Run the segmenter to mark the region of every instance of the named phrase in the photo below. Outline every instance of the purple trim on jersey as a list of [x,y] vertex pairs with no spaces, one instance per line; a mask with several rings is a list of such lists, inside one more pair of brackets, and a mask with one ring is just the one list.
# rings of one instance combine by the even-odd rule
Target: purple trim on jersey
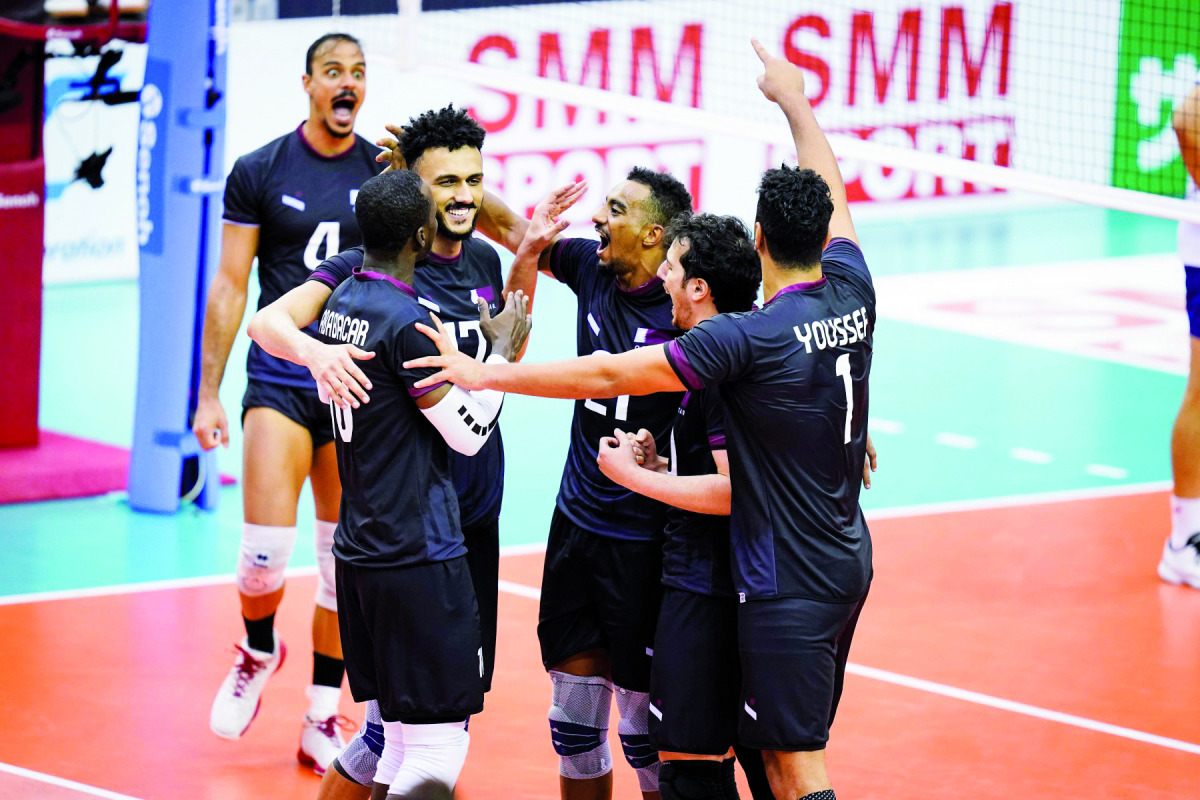
[[696,389],[703,388],[704,384],[688,361],[678,339],[674,339],[666,345],[666,351],[671,365],[684,384],[690,389]]
[[799,283],[787,286],[779,290],[770,300],[766,301],[765,305],[769,305],[786,293],[798,291],[803,291],[823,284],[827,282],[827,278],[823,277],[816,281]]
[[489,285],[487,286],[479,287],[474,290],[477,296],[485,301],[489,305],[495,302],[494,288]]
[[653,345],[664,344],[674,340],[675,337],[671,335],[671,331],[666,331],[659,329],[647,329],[644,341],[645,345]]
[[727,448],[726,440],[726,436],[722,434],[723,435],[710,435],[708,438],[710,448],[714,450],[723,450]]
[[649,293],[653,288],[661,287],[663,282],[656,275],[646,283],[638,287],[631,289],[626,289],[618,282],[616,282],[617,289],[628,295],[635,296],[640,296]]
[[403,292],[411,297],[416,298],[417,296],[416,290],[411,286],[387,274],[365,270],[357,266],[354,270],[354,277],[361,280],[385,280]]
[[461,257],[462,252],[461,249],[458,255],[448,257],[440,255],[431,251],[426,256],[424,260],[430,263],[440,265],[450,265],[458,263]]
[[680,409],[686,409],[686,408],[691,397],[691,390],[685,392],[680,403]]
[[326,155],[321,153],[308,141],[303,132],[303,121],[296,130],[297,135],[301,143],[316,157],[329,161],[336,161],[347,157],[356,149],[352,146],[342,153],[333,155]]
[[319,268],[310,275],[309,280],[317,280],[329,286],[335,290],[339,284],[335,276],[326,270]]
[[439,388],[447,383],[445,380],[436,384],[426,387],[418,389],[416,388],[409,388],[408,392],[411,397],[414,398],[420,397]]

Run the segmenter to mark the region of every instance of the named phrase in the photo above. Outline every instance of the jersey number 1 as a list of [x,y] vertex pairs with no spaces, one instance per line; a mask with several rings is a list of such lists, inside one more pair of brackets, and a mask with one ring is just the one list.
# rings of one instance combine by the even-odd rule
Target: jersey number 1
[[842,377],[846,394],[847,407],[845,423],[844,443],[851,442],[851,424],[854,407],[851,376],[850,353],[845,353],[838,357],[835,364],[835,373]]

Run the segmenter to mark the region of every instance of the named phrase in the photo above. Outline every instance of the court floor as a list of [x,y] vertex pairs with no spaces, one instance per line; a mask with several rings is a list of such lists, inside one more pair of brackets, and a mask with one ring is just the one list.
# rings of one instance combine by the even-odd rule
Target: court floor
[[[1188,798],[1198,796],[1194,775],[1200,764],[1200,683],[1200,593],[1159,583],[1153,569],[1168,525],[1169,431],[1183,388],[1187,339],[1172,224],[1114,213],[1048,206],[1031,209],[865,221],[858,226],[880,296],[869,419],[882,464],[864,501],[874,538],[876,577],[851,656],[850,676],[829,752],[831,773],[841,798],[1050,796],[1064,798]],[[293,760],[308,668],[305,656],[314,562],[311,543],[302,533],[279,625],[295,656],[269,685],[260,717],[240,742],[220,741],[207,730],[207,708],[241,634],[231,573],[240,524],[240,486],[230,486],[213,514],[186,509],[172,516],[134,514],[120,495],[0,507],[0,698],[0,797],[309,797],[318,781]],[[547,682],[538,661],[534,632],[541,553],[566,442],[569,403],[510,397],[502,420],[508,464],[504,513],[500,639],[495,689],[471,725],[472,747],[459,789],[465,798],[557,797],[556,761],[546,736]],[[136,364],[136,287],[128,282],[46,289],[41,413],[43,428],[129,445]],[[570,355],[574,304],[568,293],[542,281],[529,359]],[[246,339],[239,338],[222,394],[227,409],[238,408]],[[617,764],[617,797],[636,796],[632,772]],[[236,436],[220,467],[239,476],[240,439]],[[311,502],[302,499],[301,531],[312,522]],[[343,711],[358,721],[362,713],[347,700]]]

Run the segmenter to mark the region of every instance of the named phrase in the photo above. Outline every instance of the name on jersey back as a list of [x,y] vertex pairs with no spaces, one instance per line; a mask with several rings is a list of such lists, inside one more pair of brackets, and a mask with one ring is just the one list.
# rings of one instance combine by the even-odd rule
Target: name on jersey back
[[342,314],[327,308],[322,315],[319,328],[321,334],[337,340],[349,343],[364,349],[369,324],[366,320]]
[[843,346],[866,339],[868,323],[867,308],[863,306],[849,314],[804,323],[802,328],[798,325],[793,326],[796,337],[805,347],[807,353],[812,354],[814,344],[820,351],[829,347]]

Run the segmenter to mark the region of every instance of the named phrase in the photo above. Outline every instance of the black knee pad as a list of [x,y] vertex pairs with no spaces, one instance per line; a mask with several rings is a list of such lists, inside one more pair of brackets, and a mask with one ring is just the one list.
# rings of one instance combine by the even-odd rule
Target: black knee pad
[[721,762],[702,760],[680,760],[662,761],[659,772],[659,790],[663,800],[737,800],[738,796],[734,774],[732,758]]

